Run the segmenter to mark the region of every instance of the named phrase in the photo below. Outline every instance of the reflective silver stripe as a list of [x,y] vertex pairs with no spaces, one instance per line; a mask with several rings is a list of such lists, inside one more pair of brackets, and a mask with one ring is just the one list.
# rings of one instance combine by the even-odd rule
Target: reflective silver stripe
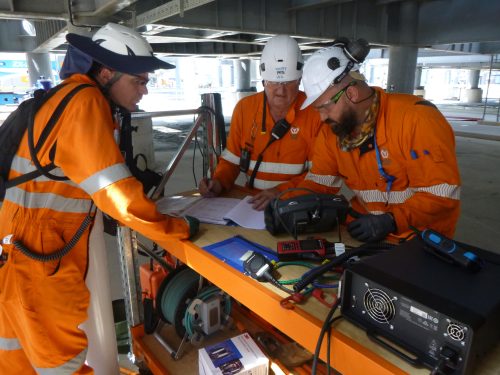
[[87,213],[90,207],[91,201],[90,199],[80,199],[63,197],[59,195],[51,193],[36,193],[28,192],[18,187],[13,187],[6,191],[5,199],[25,208],[46,208],[61,212],[74,213]]
[[458,200],[460,199],[461,191],[461,187],[457,185],[441,184],[428,187],[415,188],[414,191],[419,192],[426,192],[438,196]]
[[254,182],[254,187],[257,189],[264,190],[273,188],[282,183],[288,182],[286,181],[272,181],[259,179],[255,179]]
[[0,338],[0,350],[17,350],[21,349],[21,346],[17,338]]
[[39,375],[63,375],[72,374],[76,372],[84,363],[86,359],[88,349],[86,348],[76,356],[60,366],[51,368],[45,368],[35,367],[35,369]]
[[384,211],[367,211],[371,214],[376,215],[381,215],[387,213]]
[[402,204],[416,193],[420,192],[424,192],[441,197],[458,200],[460,197],[460,187],[456,185],[442,184],[428,187],[413,188],[409,188],[403,191],[391,191],[388,195],[385,191],[375,190],[352,190],[362,202],[370,203],[377,202],[393,204]]
[[353,190],[358,199],[363,202],[370,203],[378,202],[394,204],[399,204],[403,203],[413,195],[413,193],[409,188],[404,191],[391,191],[389,195],[386,191],[374,190]]
[[341,187],[342,185],[342,180],[341,178],[337,176],[327,175],[323,175],[315,174],[310,172],[306,174],[305,180],[310,180],[318,184],[323,185],[329,187]]
[[[283,163],[267,162],[262,162],[259,167],[258,172],[272,173],[276,174],[299,175],[305,171],[305,167],[304,163],[298,164]],[[249,170],[254,170],[256,163],[255,161],[251,161]]]
[[90,195],[118,181],[131,176],[131,174],[129,170],[124,163],[122,163],[113,165],[102,170],[89,177],[80,183],[80,187],[84,190]]
[[313,162],[312,164],[312,161],[307,161],[306,164],[306,168],[309,172],[311,170]]
[[[23,158],[16,155],[13,160],[11,167],[11,169],[16,171],[21,174],[25,174],[37,170],[30,159]],[[57,167],[50,171],[50,175],[51,174],[62,177],[65,176],[62,170]],[[33,179],[40,182],[55,181],[43,175]],[[76,184],[69,180],[63,181],[57,181],[59,182],[76,187]]]
[[228,150],[224,150],[221,156],[221,158],[222,158],[229,162],[233,164],[239,165],[239,163],[240,157],[239,157]]
[[[298,164],[286,163],[266,162],[262,162],[259,167],[258,172],[273,173],[278,174],[297,175],[303,173],[308,167],[308,162]],[[239,165],[240,158],[226,149],[223,153],[221,157],[227,161],[233,164]],[[249,169],[252,170],[255,168],[256,161],[250,161]]]

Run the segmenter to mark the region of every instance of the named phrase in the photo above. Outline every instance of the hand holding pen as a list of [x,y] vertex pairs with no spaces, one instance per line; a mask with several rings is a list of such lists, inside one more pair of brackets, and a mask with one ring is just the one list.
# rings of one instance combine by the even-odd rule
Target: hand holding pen
[[205,197],[214,197],[219,195],[222,191],[222,186],[219,180],[215,179],[203,178],[200,182],[198,188],[201,195]]

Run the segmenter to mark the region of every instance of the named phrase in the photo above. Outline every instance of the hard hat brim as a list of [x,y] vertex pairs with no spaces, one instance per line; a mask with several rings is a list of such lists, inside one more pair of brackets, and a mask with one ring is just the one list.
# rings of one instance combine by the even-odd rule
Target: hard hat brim
[[[310,105],[322,95],[328,88],[334,86],[332,85],[331,85],[324,91],[315,95],[307,96],[306,99],[302,105],[300,109],[302,110],[309,106]],[[347,74],[351,77],[356,80],[361,81],[366,81],[366,77],[363,74],[356,70],[352,70]]]
[[158,69],[173,69],[175,66],[160,59],[152,55],[150,56],[144,56],[122,55],[108,50],[95,43],[91,38],[69,32],[66,36],[67,41],[73,46],[89,56],[94,60],[110,68],[123,73],[132,74],[138,74],[148,72],[152,72]]
[[307,96],[305,100],[302,104],[300,108],[300,110],[303,110],[313,103],[314,101],[318,99],[318,97],[322,94],[318,94],[320,95]]

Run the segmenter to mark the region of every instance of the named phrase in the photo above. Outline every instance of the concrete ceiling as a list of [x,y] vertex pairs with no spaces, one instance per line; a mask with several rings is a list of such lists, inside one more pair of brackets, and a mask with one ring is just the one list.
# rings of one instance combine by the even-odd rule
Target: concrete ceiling
[[[243,56],[259,56],[264,44],[270,35],[284,33],[294,36],[306,53],[325,45],[340,36],[367,39],[374,48],[385,48],[391,46],[413,46],[421,48],[421,54],[490,55],[487,59],[499,65],[500,43],[500,28],[498,24],[500,13],[500,1],[482,0],[170,0],[0,0],[0,52],[50,52],[65,50],[65,36],[67,32],[87,33],[110,21],[123,23],[136,28],[147,37],[156,52],[164,55],[179,56],[185,55],[238,57]],[[23,20],[28,20],[35,28],[23,26]]]

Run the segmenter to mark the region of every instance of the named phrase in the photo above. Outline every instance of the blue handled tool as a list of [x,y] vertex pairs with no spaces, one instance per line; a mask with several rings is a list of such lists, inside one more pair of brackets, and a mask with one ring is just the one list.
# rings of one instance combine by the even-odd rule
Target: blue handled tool
[[458,245],[457,243],[436,231],[430,229],[426,229],[419,233],[424,242],[433,253],[439,257],[449,262],[460,266],[474,272],[478,271],[481,269],[483,262],[475,253]]

